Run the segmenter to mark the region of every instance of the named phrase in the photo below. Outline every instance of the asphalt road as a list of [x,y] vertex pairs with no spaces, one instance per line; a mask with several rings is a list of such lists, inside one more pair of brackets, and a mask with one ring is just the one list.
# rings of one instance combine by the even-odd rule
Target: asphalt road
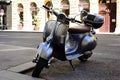
[[[97,35],[98,39],[98,45],[94,51],[93,50],[94,54],[92,56],[87,62],[83,63],[81,62],[77,59],[73,60],[73,64],[75,68],[75,70],[74,72],[69,64],[69,62],[65,61],[64,62],[62,61],[57,60],[52,64],[51,65],[49,68],[50,69],[44,69],[41,74],[41,76],[43,79],[50,80],[120,80],[120,36],[113,35],[109,34],[101,34]],[[32,71],[25,74],[30,75],[31,75]]]
[[[80,62],[78,59],[73,60],[73,64],[75,68],[75,70],[74,72],[69,64],[69,62],[65,61],[64,62],[57,60],[48,68],[50,69],[44,69],[41,74],[41,77],[47,80],[120,80],[120,36],[118,36],[111,34],[97,34],[98,40],[98,44],[95,50],[93,51],[94,53],[90,59],[85,63]],[[42,40],[42,34],[40,33],[19,33],[13,32],[15,33],[9,32],[0,32],[0,63],[5,64],[4,63],[9,63],[4,67],[5,66],[0,64],[0,69],[7,69],[12,64],[19,65],[17,64],[24,63],[30,61],[32,59],[35,52],[35,49],[37,46]],[[13,58],[13,61],[10,63],[6,60],[10,58]],[[27,73],[24,75],[31,75],[31,72]],[[15,56],[17,59],[18,57],[17,61],[14,61]],[[25,58],[24,59],[24,54],[26,57],[26,55],[29,57]],[[9,56],[3,57],[1,57],[6,55],[10,55]],[[19,56],[19,54],[23,54],[23,56]],[[6,51],[7,49],[7,53]],[[18,50],[19,49],[21,50]]]
[[36,48],[38,44],[42,41],[41,34],[42,33],[28,33],[24,32],[26,33],[22,32],[23,33],[19,32],[21,33],[17,32],[0,32],[0,70],[6,70],[12,67],[22,64],[32,61],[33,57],[35,54]]

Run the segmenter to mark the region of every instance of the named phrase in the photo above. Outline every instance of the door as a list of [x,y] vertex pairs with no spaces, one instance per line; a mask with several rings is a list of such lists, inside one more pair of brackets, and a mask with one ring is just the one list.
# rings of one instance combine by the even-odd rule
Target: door
[[103,26],[98,30],[101,32],[114,32],[115,31],[116,23],[116,3],[101,3],[103,4],[99,4],[99,14],[103,16],[104,18],[104,22]]

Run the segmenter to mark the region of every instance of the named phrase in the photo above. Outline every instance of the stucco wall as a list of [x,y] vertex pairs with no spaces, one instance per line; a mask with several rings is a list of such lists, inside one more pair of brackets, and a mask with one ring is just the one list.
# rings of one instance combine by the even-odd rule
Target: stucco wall
[[[10,20],[12,21],[8,20],[8,25],[10,25],[11,26],[13,30],[18,30],[19,19],[18,10],[17,12],[18,6],[17,8],[18,3],[22,3],[24,7],[24,26],[22,30],[33,30],[32,21],[32,17],[30,11],[30,4],[31,2],[35,2],[37,5],[37,6],[39,9],[38,17],[40,18],[40,30],[38,31],[43,31],[45,23],[45,22],[47,19],[45,10],[40,8],[43,4],[46,4],[44,3],[50,0],[12,0],[11,9],[12,7],[11,13],[12,11],[11,16],[12,14],[11,19],[13,20]],[[70,11],[69,17],[73,17],[77,14],[78,14],[80,6],[79,5],[79,0],[68,0],[69,2],[70,7],[69,11]],[[99,8],[98,3],[99,5],[98,0],[89,0],[90,6],[90,13],[97,14],[98,14]],[[115,32],[120,32],[120,23],[119,25],[120,21],[120,13],[119,15],[120,11],[120,0],[117,0],[117,18],[116,22],[117,20],[116,26],[117,24]],[[51,0],[53,4],[53,8],[58,9],[56,10],[60,10],[61,6],[61,0]],[[10,19],[10,17],[8,18]],[[8,11],[9,13],[9,10]]]

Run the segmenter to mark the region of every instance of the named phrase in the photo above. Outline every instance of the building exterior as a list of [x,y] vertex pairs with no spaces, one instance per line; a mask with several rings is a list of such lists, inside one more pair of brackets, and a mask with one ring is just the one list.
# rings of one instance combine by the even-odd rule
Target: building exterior
[[[96,31],[101,32],[113,32],[120,33],[120,13],[120,0],[12,0],[12,2],[11,4],[7,6],[7,23],[8,29],[15,30],[21,30],[34,31],[32,30],[39,31],[43,31],[44,27],[46,21],[52,18],[52,19],[56,18],[54,16],[48,13],[43,9],[41,7],[42,5],[46,5],[47,6],[52,7],[56,10],[58,10],[64,12],[65,12],[66,15],[70,17],[74,17],[80,10],[84,9],[88,11],[93,14],[99,14],[103,16],[105,20],[105,22],[103,26],[99,29]],[[71,23],[70,26],[72,25]]]

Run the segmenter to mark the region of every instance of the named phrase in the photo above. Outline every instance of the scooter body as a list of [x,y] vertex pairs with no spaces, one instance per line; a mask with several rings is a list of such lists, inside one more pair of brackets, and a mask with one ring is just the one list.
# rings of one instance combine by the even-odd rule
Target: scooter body
[[[68,60],[72,66],[72,64],[71,61],[77,58],[82,61],[86,61],[92,54],[92,50],[96,47],[97,43],[97,37],[96,39],[95,34],[93,28],[100,28],[103,23],[103,18],[100,17],[95,15],[87,14],[84,18],[84,22],[83,24],[88,27],[91,27],[91,31],[89,32],[82,33],[79,29],[69,28],[69,22],[76,23],[82,23],[74,18],[70,18],[66,17],[63,13],[58,13],[51,9],[45,6],[43,6],[47,11],[54,14],[57,18],[56,20],[50,20],[46,22],[43,34],[43,42],[39,44],[35,59],[33,59],[33,62],[36,62],[36,65],[33,71],[32,76],[35,77],[39,77],[40,72],[41,72],[44,67],[48,66],[48,62],[49,63],[51,58],[53,57],[63,61]],[[79,26],[81,26],[80,24]]]
[[[91,51],[95,48],[97,44],[97,40],[95,36],[96,35],[94,35],[90,32],[79,34],[80,33],[75,34],[71,33],[68,32],[69,27],[68,25],[61,22],[56,21],[52,20],[46,23],[45,28],[43,34],[43,40],[44,42],[40,44],[38,50],[37,55],[38,53],[39,57],[41,57],[47,60],[50,60],[51,57],[54,57],[60,60],[71,60],[77,58],[81,56],[83,56],[86,51]],[[50,35],[52,31],[53,29],[55,33],[51,35],[53,36],[55,37],[49,37],[52,36]],[[51,38],[52,41],[50,43],[47,39],[47,38]],[[42,48],[42,52],[41,50]]]

